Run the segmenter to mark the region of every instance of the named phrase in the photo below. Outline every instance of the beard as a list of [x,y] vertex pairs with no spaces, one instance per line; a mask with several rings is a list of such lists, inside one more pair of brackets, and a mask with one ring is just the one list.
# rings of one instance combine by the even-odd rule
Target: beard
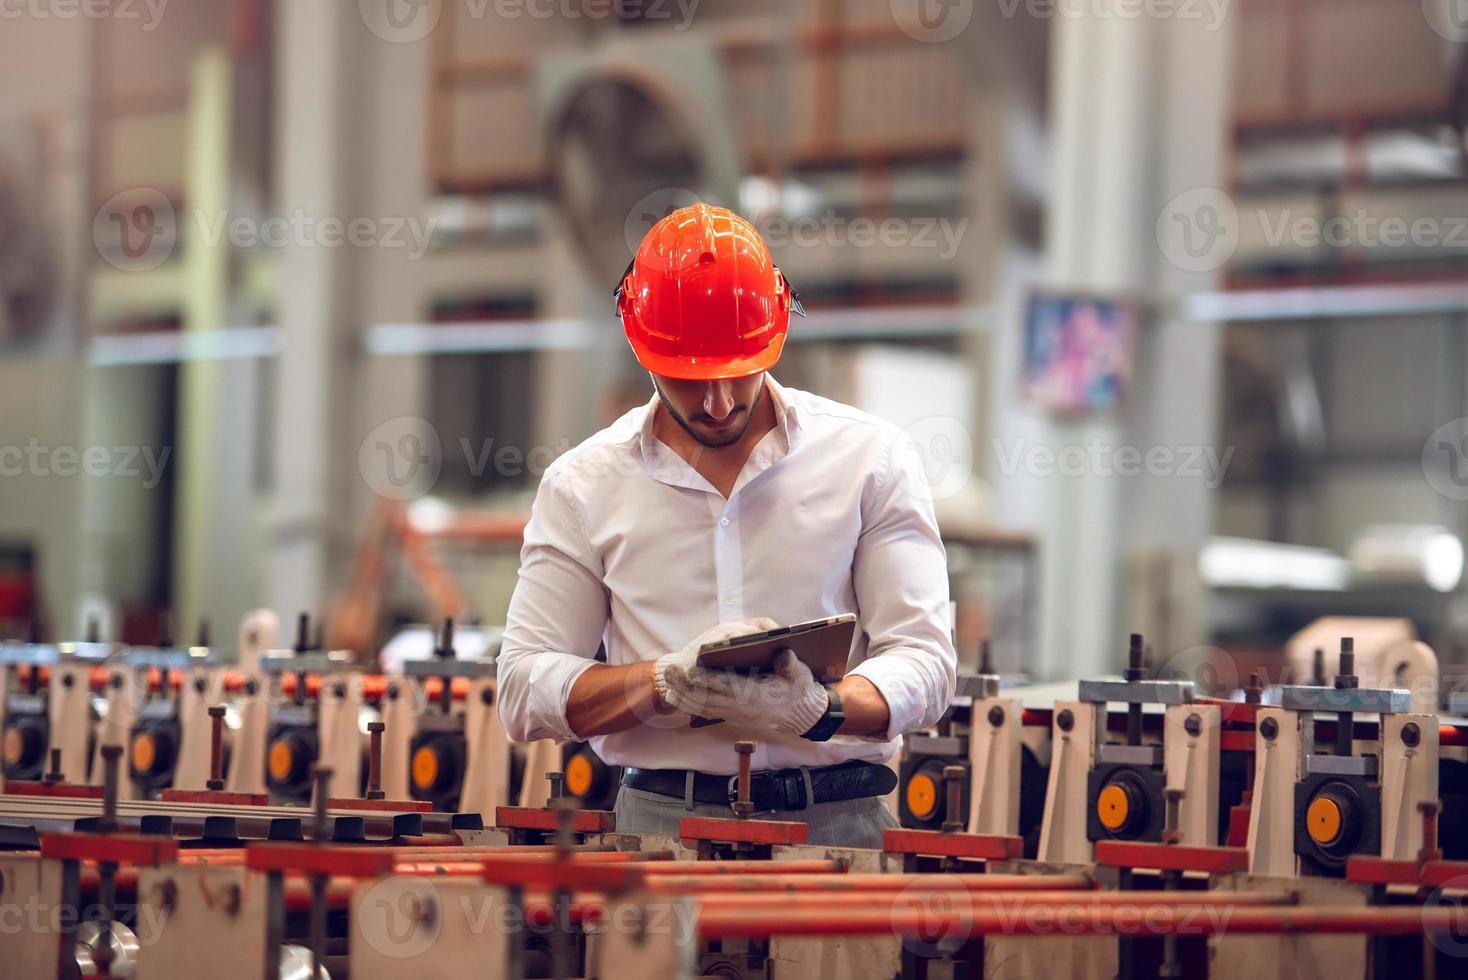
[[759,385],[752,405],[737,405],[730,411],[730,417],[740,417],[728,429],[712,432],[700,428],[703,420],[713,421],[703,414],[690,419],[681,414],[666,396],[654,379],[654,386],[662,406],[681,429],[702,446],[716,448],[727,446],[738,442],[744,435],[753,419],[753,409],[757,407],[764,392],[764,384]]

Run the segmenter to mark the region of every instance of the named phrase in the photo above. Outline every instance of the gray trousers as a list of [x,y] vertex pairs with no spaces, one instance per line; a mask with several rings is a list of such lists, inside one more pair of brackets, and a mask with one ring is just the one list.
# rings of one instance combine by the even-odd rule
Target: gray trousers
[[[755,813],[751,819],[804,822],[808,827],[808,843],[818,845],[881,849],[883,830],[899,826],[884,797],[866,797],[852,800],[815,804],[800,810]],[[680,820],[690,816],[727,818],[734,816],[728,804],[693,803],[691,808],[682,800],[621,786],[615,804],[616,828],[619,833],[677,835]]]

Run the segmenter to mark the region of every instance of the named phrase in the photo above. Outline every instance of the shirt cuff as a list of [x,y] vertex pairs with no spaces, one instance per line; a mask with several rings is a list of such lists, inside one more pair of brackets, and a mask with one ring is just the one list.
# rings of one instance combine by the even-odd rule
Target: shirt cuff
[[547,738],[560,742],[580,740],[567,721],[567,707],[572,687],[584,671],[596,665],[597,661],[572,654],[544,651],[533,654],[525,665],[527,672],[517,685],[524,692],[523,717],[529,720],[523,731],[510,733],[528,736],[518,740],[529,741]]
[[895,650],[865,660],[847,672],[847,676],[856,675],[865,678],[875,686],[886,702],[889,710],[889,726],[884,736],[867,736],[875,740],[892,741],[908,731],[918,729],[927,712],[927,697],[921,675],[924,665],[914,663],[912,659]]

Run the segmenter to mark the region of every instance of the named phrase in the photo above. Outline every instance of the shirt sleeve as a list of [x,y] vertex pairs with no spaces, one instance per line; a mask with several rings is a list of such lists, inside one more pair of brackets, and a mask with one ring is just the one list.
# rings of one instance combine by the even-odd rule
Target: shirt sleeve
[[545,738],[565,741],[577,738],[567,722],[566,707],[573,683],[592,664],[608,619],[608,598],[581,514],[558,476],[548,473],[539,487],[524,534],[518,578],[509,606],[497,672],[497,700],[500,717],[511,739],[522,742]]
[[955,690],[957,659],[950,632],[949,591],[946,558],[921,460],[909,439],[899,436],[888,449],[888,465],[879,470],[880,477],[863,507],[863,529],[858,540],[853,567],[853,581],[863,629],[868,637],[868,658],[849,672],[869,680],[885,698],[891,714],[886,740],[935,724],[950,704]]

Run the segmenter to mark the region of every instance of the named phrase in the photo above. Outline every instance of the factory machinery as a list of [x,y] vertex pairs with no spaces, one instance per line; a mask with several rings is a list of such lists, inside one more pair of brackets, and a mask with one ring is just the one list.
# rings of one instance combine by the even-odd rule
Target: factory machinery
[[370,674],[312,642],[303,619],[293,649],[277,650],[273,616],[247,618],[234,659],[207,646],[117,649],[97,642],[0,646],[5,774],[0,826],[0,975],[21,977],[258,978],[487,977],[1054,977],[1363,978],[1468,975],[1468,878],[1458,786],[1468,744],[1468,723],[1439,710],[1395,664],[1436,665],[1422,644],[1374,644],[1360,653],[1349,635],[1298,684],[1249,682],[1239,700],[1208,696],[1192,679],[1149,675],[1142,638],[1133,636],[1123,678],[1084,680],[1061,691],[1011,686],[980,664],[937,729],[907,737],[896,800],[904,826],[886,832],[880,851],[808,845],[806,824],[765,820],[752,810],[751,742],[733,744],[729,816],[685,818],[673,836],[620,834],[609,805],[616,777],[582,746],[511,746],[497,720],[493,656],[457,657],[452,623],[439,632],[431,657],[407,661],[399,674]]

